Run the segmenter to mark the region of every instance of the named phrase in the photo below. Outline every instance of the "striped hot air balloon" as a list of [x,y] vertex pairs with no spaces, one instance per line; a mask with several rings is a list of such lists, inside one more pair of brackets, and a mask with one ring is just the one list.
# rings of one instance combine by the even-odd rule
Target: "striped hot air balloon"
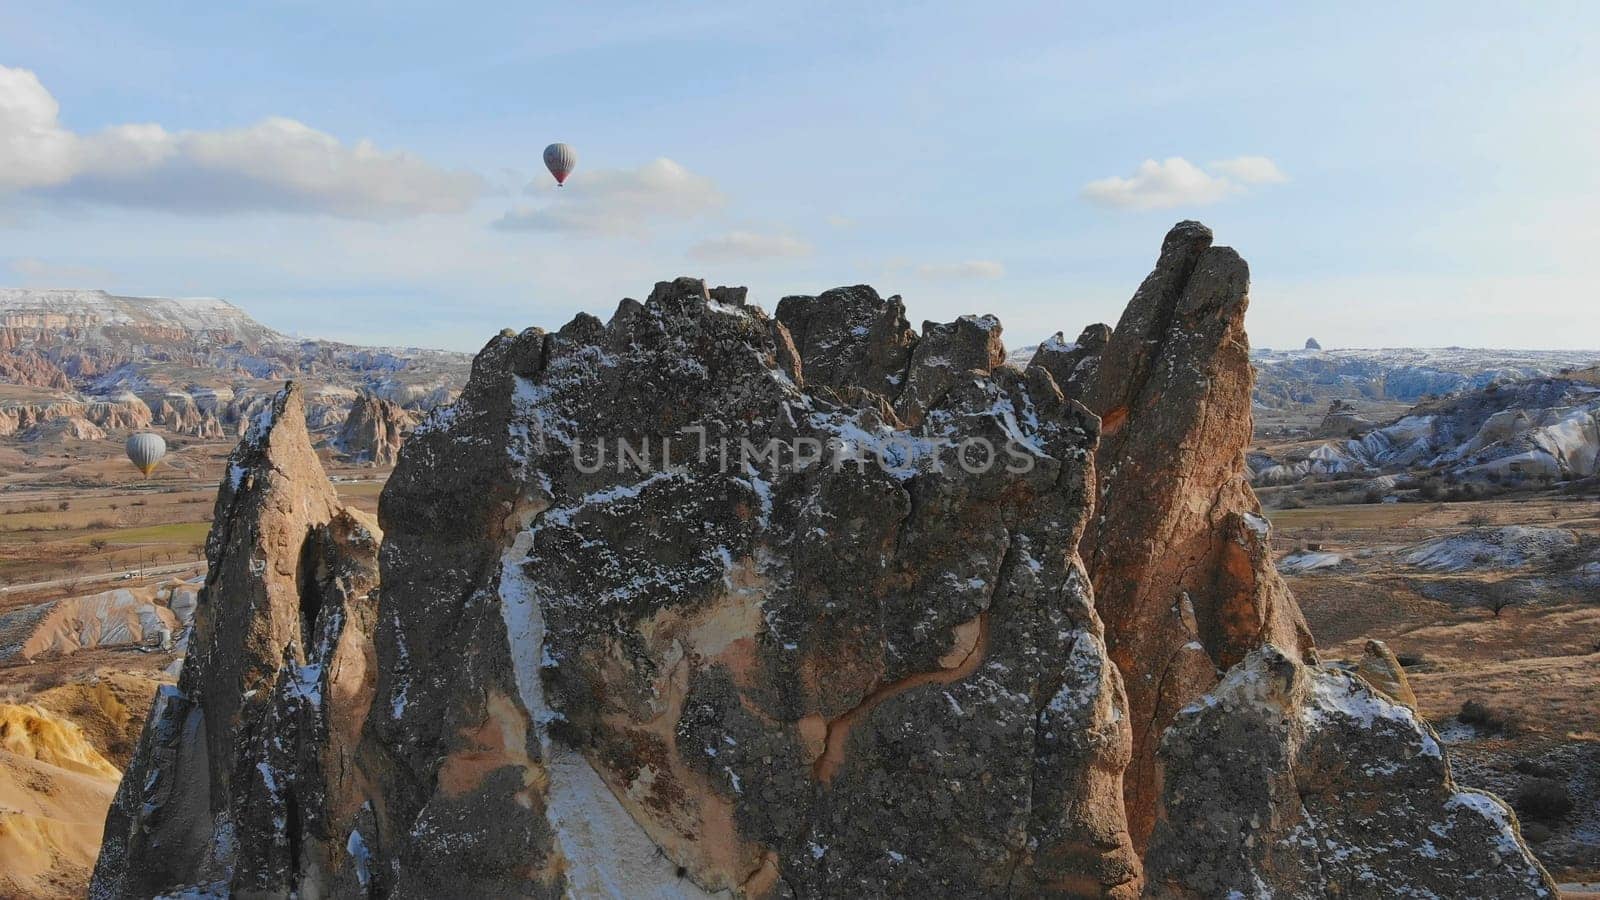
[[574,149],[567,144],[558,142],[550,145],[544,150],[543,159],[545,164],[560,186],[562,185],[575,166],[577,157]]
[[125,447],[126,455],[133,464],[148,478],[165,454],[167,449],[164,439],[155,433],[135,433],[128,438]]

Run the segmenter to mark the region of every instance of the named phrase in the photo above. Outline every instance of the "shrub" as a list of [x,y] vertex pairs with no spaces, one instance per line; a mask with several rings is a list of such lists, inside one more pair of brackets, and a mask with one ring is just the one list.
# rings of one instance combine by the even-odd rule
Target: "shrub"
[[1421,496],[1426,500],[1437,500],[1443,495],[1443,489],[1438,480],[1430,478],[1422,482],[1418,489]]
[[1553,832],[1548,826],[1536,821],[1522,822],[1521,831],[1524,838],[1531,844],[1541,844],[1553,837]]
[[1566,782],[1551,778],[1533,778],[1521,785],[1515,795],[1513,804],[1518,813],[1533,820],[1545,822],[1557,822],[1564,818],[1574,807]]
[[44,692],[67,683],[68,679],[65,674],[58,672],[46,672],[35,677],[30,686],[30,691],[35,694]]
[[1458,715],[1458,720],[1481,730],[1496,732],[1508,737],[1514,737],[1521,734],[1521,724],[1513,714],[1494,709],[1475,699],[1470,699],[1464,702]]
[[1516,761],[1514,765],[1515,771],[1525,775],[1541,778],[1552,779],[1560,779],[1563,775],[1562,771],[1558,768],[1530,758],[1523,758]]
[[1466,518],[1465,524],[1475,527],[1480,527],[1489,525],[1492,519],[1485,513],[1480,511],[1472,514]]

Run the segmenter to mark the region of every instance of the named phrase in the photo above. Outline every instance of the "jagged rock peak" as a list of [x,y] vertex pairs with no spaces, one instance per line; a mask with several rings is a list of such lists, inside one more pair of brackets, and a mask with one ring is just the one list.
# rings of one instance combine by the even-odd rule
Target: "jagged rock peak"
[[1248,266],[1232,249],[1212,246],[1211,230],[1195,222],[1181,222],[1168,233],[1155,267],[1134,295],[1101,354],[1098,372],[1085,394],[1087,405],[1102,418],[1103,436],[1097,452],[1097,512],[1081,548],[1094,583],[1097,608],[1107,627],[1108,648],[1127,682],[1134,734],[1134,757],[1125,778],[1129,818],[1136,840],[1143,841],[1153,823],[1157,804],[1156,744],[1175,713],[1211,688],[1221,674],[1256,647],[1271,641],[1293,654],[1310,651],[1311,639],[1296,603],[1272,564],[1268,523],[1248,483],[1244,452],[1250,441],[1252,375],[1244,326],[1249,280]]
[[1181,711],[1163,741],[1163,810],[1146,857],[1149,897],[1206,898],[1238,895],[1302,898],[1383,896],[1557,898],[1556,886],[1523,843],[1515,815],[1498,798],[1455,785],[1436,733],[1407,707],[1392,702],[1360,678],[1339,670],[1304,664],[1270,646],[1252,652],[1210,695]]
[[[767,315],[681,278],[620,309],[608,324],[583,316],[551,336],[535,330],[489,343],[459,404],[427,419],[409,441],[382,500],[384,593],[378,640],[380,683],[365,737],[383,806],[362,836],[382,891],[585,896],[619,890],[634,895],[987,895],[1072,889],[1133,897],[1139,878],[1117,800],[1128,741],[1119,678],[1107,659],[1074,545],[1087,513],[1094,421],[1044,380],[1007,369],[960,381],[931,399],[920,432],[904,431],[871,392],[800,387],[783,369]],[[1001,464],[968,471],[937,438],[993,441]],[[618,451],[618,439],[658,463],[644,467]],[[778,447],[777,458],[744,456],[743,447]]]
[[406,435],[417,423],[414,415],[393,402],[362,390],[352,402],[349,412],[334,441],[334,446],[351,461],[391,467],[397,460],[400,447]]
[[1106,342],[1083,405],[1063,395],[1048,366],[1005,367],[997,320],[973,316],[911,334],[898,301],[856,287],[794,302],[775,320],[735,290],[681,277],[619,306],[608,322],[582,313],[558,331],[501,332],[480,351],[457,403],[431,411],[406,442],[381,499],[381,606],[373,560],[379,532],[341,508],[316,463],[292,386],[253,416],[219,493],[208,578],[179,687],[162,695],[109,819],[94,897],[202,891],[252,896],[1139,896],[1146,877],[1135,849],[1151,835],[1149,892],[1157,896],[1377,894],[1413,892],[1467,882],[1488,896],[1537,896],[1547,885],[1498,800],[1453,787],[1439,743],[1409,709],[1387,702],[1362,677],[1319,667],[1299,612],[1271,562],[1268,525],[1242,476],[1250,423],[1245,263],[1192,222],[1170,233],[1159,262]]
[[1065,396],[1081,400],[1097,378],[1100,358],[1111,338],[1112,328],[1104,324],[1094,324],[1084,328],[1075,342],[1067,343],[1061,331],[1040,344],[1028,365],[1032,368],[1037,366],[1049,372]]
[[1363,655],[1357,666],[1356,672],[1374,688],[1391,700],[1413,710],[1417,708],[1417,699],[1411,687],[1403,666],[1389,647],[1382,641],[1370,638],[1365,645]]
[[882,299],[870,285],[835,288],[816,296],[789,296],[781,299],[774,313],[792,337],[796,352],[804,362],[810,385],[844,389],[854,387],[870,390],[886,397],[895,397],[902,387],[917,337],[906,318],[905,306],[898,295]]
[[96,898],[144,897],[182,891],[266,895],[349,895],[357,892],[359,880],[343,846],[360,804],[352,775],[354,743],[371,697],[372,661],[369,633],[380,531],[369,518],[341,506],[310,445],[301,390],[291,383],[254,417],[230,457],[206,547],[209,567],[177,687],[162,689],[107,819],[105,836],[90,892]]

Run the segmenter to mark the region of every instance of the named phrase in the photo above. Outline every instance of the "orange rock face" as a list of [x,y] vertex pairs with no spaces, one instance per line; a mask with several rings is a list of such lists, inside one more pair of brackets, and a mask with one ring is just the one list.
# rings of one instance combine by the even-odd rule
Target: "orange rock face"
[[1311,638],[1296,603],[1270,560],[1266,521],[1247,479],[1244,454],[1252,433],[1251,394],[1253,379],[1244,324],[1249,284],[1248,265],[1230,248],[1213,246],[1210,229],[1184,221],[1167,234],[1157,265],[1132,298],[1102,355],[1098,375],[1083,400],[1102,420],[1096,511],[1080,547],[1094,584],[1097,610],[1105,624],[1109,654],[1124,674],[1134,733],[1134,757],[1124,778],[1130,827],[1141,847],[1153,825],[1157,795],[1156,749],[1161,735],[1178,710],[1207,691],[1252,649],[1269,642],[1296,656],[1311,649]]

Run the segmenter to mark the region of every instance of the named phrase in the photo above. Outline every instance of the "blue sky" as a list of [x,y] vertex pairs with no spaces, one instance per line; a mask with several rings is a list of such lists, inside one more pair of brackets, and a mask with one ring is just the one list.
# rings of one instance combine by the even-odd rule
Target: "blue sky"
[[[1600,4],[1181,4],[1069,7],[1058,4],[573,4],[563,11],[494,4],[283,3],[0,4],[0,284],[103,288],[125,293],[225,296],[282,330],[352,340],[475,349],[502,326],[559,325],[581,308],[600,313],[678,273],[749,286],[758,302],[862,281],[905,297],[913,320],[992,311],[1014,346],[1117,317],[1173,221],[1198,217],[1253,264],[1252,343],[1283,348],[1315,335],[1326,346],[1600,347],[1600,51]],[[578,148],[579,169],[558,193],[538,158],[554,139]]]

